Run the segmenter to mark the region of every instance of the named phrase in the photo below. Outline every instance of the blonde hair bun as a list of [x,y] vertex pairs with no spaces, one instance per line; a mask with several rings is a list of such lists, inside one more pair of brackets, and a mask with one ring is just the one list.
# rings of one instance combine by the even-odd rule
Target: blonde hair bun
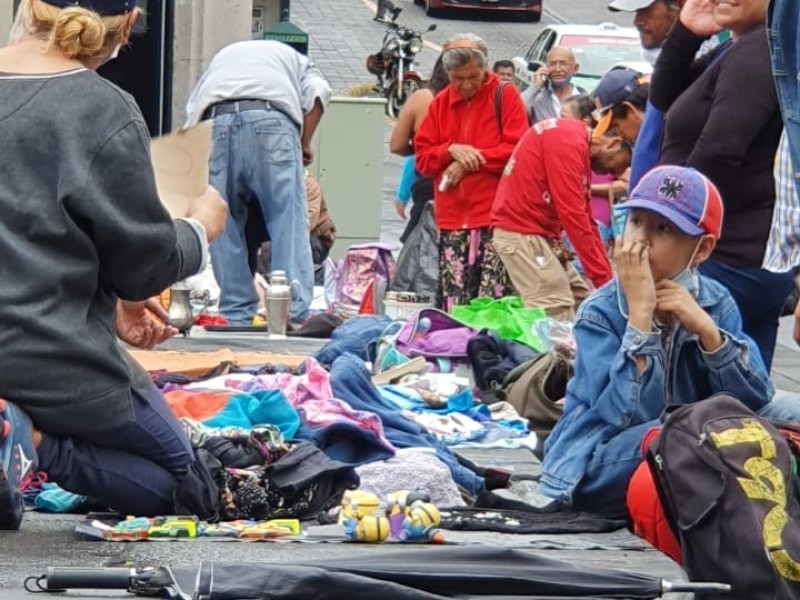
[[59,11],[52,28],[48,42],[49,46],[58,48],[69,58],[82,58],[96,55],[106,44],[107,28],[101,17],[97,13],[78,7],[71,7]]

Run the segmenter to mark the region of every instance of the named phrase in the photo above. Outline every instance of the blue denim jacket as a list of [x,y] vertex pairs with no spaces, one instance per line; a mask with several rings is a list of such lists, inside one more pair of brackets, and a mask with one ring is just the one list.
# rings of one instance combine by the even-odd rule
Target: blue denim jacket
[[796,183],[800,187],[800,37],[797,32],[800,25],[800,3],[796,0],[772,0],[769,7],[767,24],[773,71],[776,82],[786,130],[789,138],[790,151]]
[[[697,302],[717,323],[725,339],[723,346],[713,353],[703,352],[694,334],[678,325],[671,334],[671,352],[665,354],[660,333],[642,333],[628,324],[626,300],[615,279],[594,293],[579,309],[574,331],[578,351],[574,375],[567,388],[565,411],[547,442],[540,491],[570,506],[576,488],[585,474],[595,449],[628,428],[658,419],[667,404],[684,404],[703,399],[717,392],[725,391],[734,395],[754,411],[767,404],[774,392],[758,350],[753,341],[743,333],[739,310],[727,289],[713,280],[701,276]],[[637,375],[636,357],[646,357],[646,366],[641,375]]]

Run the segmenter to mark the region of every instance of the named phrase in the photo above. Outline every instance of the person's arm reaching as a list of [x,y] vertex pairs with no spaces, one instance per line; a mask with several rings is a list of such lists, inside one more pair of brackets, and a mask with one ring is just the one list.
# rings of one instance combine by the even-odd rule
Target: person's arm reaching
[[544,153],[544,166],[550,193],[561,223],[578,256],[587,276],[596,288],[606,283],[612,276],[611,268],[606,254],[601,249],[603,245],[589,211],[584,182],[588,169],[588,158],[585,148],[581,149],[572,144],[551,138],[555,143],[549,144],[548,151]]
[[402,156],[408,156],[414,154],[414,149],[413,140],[415,127],[420,115],[424,115],[427,111],[433,96],[430,90],[422,89],[413,93],[403,107],[399,115],[390,139],[390,152]]
[[687,165],[695,168],[714,181],[723,181],[730,177],[730,172],[740,167],[748,156],[755,141],[779,111],[779,104],[771,73],[768,67],[770,58],[767,43],[749,43],[745,52],[731,53],[720,68],[713,96],[711,111],[700,136],[686,161]]
[[64,210],[76,227],[83,231],[92,244],[101,264],[103,283],[122,300],[144,300],[159,293],[176,281],[195,274],[203,267],[203,258],[207,241],[217,236],[224,228],[227,207],[213,188],[192,203],[187,219],[172,220],[159,199],[149,152],[149,137],[142,121],[134,120],[112,133],[97,150],[80,187],[68,193],[62,200]]
[[331,88],[316,65],[309,60],[305,65],[301,81],[301,99],[304,118],[301,137],[304,163],[307,167],[313,160],[313,152],[311,148],[311,141],[324,112],[330,102],[331,94]]
[[650,103],[660,111],[665,114],[674,102],[693,82],[703,71],[709,62],[708,57],[695,63],[695,57],[705,39],[695,34],[678,20],[673,27],[663,45],[651,81],[649,99]]

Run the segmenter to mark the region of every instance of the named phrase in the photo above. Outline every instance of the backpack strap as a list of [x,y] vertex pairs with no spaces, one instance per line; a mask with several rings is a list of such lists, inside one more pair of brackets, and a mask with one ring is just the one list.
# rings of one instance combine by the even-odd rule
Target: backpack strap
[[502,122],[502,96],[504,88],[510,83],[505,81],[500,83],[496,89],[495,100],[495,110],[498,127],[500,133],[502,138],[503,127]]

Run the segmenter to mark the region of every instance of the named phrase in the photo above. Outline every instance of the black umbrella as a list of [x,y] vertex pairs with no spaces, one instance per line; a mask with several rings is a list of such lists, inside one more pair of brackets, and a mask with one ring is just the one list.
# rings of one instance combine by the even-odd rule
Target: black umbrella
[[710,583],[673,583],[640,574],[611,570],[587,568],[525,552],[490,546],[420,548],[410,551],[380,553],[351,559],[296,563],[202,563],[195,567],[165,568],[133,572],[127,569],[104,570],[103,585],[91,585],[90,570],[68,569],[51,569],[36,581],[41,590],[51,591],[64,589],[110,587],[112,578],[117,577],[117,589],[126,589],[140,595],[190,600],[197,597],[206,600],[338,600],[346,598],[376,598],[380,600],[502,600],[506,599],[555,600],[570,598],[596,599],[607,598],[652,599],[668,592],[727,592],[730,586]]

